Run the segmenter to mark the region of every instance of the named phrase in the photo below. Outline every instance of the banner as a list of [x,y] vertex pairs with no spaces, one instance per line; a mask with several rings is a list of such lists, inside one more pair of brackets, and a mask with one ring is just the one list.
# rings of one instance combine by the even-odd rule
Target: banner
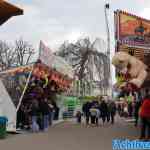
[[130,14],[126,12],[121,11],[117,10],[119,11],[115,12],[115,17],[116,35],[117,41],[122,44],[127,44],[133,46],[140,46],[148,48],[150,48],[150,21],[134,15]]

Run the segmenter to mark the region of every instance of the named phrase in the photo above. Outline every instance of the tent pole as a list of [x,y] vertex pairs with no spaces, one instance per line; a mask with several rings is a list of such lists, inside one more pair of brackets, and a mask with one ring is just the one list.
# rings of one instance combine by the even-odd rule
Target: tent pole
[[29,75],[25,86],[19,101],[19,104],[17,106],[16,113],[19,109],[21,104],[25,93],[29,83],[34,67],[34,63],[32,66],[32,68]]

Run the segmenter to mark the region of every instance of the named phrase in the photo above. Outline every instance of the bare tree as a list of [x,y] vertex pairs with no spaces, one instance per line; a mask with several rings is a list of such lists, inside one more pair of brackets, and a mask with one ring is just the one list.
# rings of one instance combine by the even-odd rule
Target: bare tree
[[93,42],[90,41],[89,38],[85,38],[77,41],[75,44],[71,43],[65,42],[61,45],[60,50],[56,53],[60,56],[65,58],[73,67],[76,75],[80,81],[81,85],[81,95],[84,95],[84,89],[85,81],[89,86],[89,83],[94,82],[100,87],[98,88],[108,88],[109,84],[108,85],[109,80],[108,78],[109,72],[109,63],[107,55],[105,53],[101,52],[98,51],[97,47],[99,40],[97,39]]
[[18,39],[20,40],[16,40],[15,45],[11,45],[6,42],[2,41],[0,41],[0,69],[1,71],[17,66],[26,65],[32,62],[32,57],[34,56],[35,52],[31,45],[27,42],[22,39]]
[[27,42],[20,38],[19,40],[16,40],[15,45],[16,59],[16,65],[20,66],[22,65],[26,65],[30,63],[31,59],[31,58],[35,53],[35,52],[32,46]]
[[0,66],[1,70],[4,70],[10,68],[14,62],[15,58],[15,52],[12,47],[13,46],[8,45],[6,42],[0,41]]

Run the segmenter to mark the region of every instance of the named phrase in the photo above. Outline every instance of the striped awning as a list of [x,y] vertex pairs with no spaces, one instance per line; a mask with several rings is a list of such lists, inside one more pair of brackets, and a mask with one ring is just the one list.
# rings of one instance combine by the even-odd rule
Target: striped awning
[[7,2],[3,0],[0,0],[0,25],[1,25],[5,22],[10,18],[13,16],[22,15],[23,14],[23,10]]

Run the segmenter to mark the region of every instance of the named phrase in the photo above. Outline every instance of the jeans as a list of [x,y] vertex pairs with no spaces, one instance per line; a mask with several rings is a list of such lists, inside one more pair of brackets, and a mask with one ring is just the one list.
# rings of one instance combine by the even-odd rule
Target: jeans
[[53,124],[54,116],[54,112],[50,112],[49,115],[49,125],[52,125]]
[[48,131],[49,123],[49,115],[45,115],[43,116],[44,122],[44,131]]
[[32,131],[34,132],[38,132],[39,130],[39,125],[37,123],[37,116],[32,116]]

